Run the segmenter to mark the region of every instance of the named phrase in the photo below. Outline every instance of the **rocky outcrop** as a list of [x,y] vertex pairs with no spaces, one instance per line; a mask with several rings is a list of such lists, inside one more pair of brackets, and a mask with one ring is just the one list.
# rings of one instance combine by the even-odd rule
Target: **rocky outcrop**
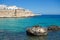
[[26,31],[26,33],[29,35],[33,35],[38,36],[43,35],[47,35],[47,29],[43,28],[39,26],[35,26],[31,28],[28,28]]
[[52,25],[48,27],[47,30],[50,31],[56,31],[60,30],[60,27],[55,25]]
[[40,26],[33,26],[32,28],[28,28],[26,31],[27,34],[30,35],[40,36],[41,35],[47,35],[48,33],[49,32],[60,31],[60,27],[55,25],[52,25],[47,28],[43,28]]

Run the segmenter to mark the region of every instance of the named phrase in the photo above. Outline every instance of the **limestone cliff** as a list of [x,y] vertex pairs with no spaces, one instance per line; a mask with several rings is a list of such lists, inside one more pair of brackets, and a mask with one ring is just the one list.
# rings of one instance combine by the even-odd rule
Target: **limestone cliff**
[[23,17],[34,16],[34,15],[31,11],[27,11],[23,9],[16,9],[14,10],[0,10],[0,17]]
[[0,17],[23,17],[34,16],[34,14],[30,11],[23,8],[18,7],[14,6],[12,6],[0,5]]

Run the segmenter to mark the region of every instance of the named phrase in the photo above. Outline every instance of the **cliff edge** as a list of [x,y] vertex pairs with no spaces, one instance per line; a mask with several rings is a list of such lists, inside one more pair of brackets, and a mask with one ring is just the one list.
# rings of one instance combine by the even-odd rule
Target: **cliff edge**
[[34,16],[36,15],[32,13],[32,11],[24,9],[25,8],[15,7],[17,6],[12,6],[0,5],[0,17],[25,17]]

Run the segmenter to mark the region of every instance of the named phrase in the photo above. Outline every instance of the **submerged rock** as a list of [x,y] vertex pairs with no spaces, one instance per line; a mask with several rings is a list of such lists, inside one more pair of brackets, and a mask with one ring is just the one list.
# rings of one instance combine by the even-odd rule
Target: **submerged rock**
[[56,31],[60,30],[60,27],[55,25],[52,25],[48,27],[47,30],[50,31]]
[[35,26],[31,28],[28,28],[26,31],[26,33],[29,35],[34,35],[38,36],[43,35],[47,35],[47,29],[43,28],[39,26]]

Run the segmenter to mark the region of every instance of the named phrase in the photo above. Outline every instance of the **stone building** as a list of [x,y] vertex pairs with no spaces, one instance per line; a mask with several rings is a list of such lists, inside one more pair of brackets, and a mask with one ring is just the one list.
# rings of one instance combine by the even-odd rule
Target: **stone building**
[[9,6],[9,7],[4,5],[0,5],[0,17],[23,17],[34,16],[34,15],[31,11],[21,8],[14,6]]

